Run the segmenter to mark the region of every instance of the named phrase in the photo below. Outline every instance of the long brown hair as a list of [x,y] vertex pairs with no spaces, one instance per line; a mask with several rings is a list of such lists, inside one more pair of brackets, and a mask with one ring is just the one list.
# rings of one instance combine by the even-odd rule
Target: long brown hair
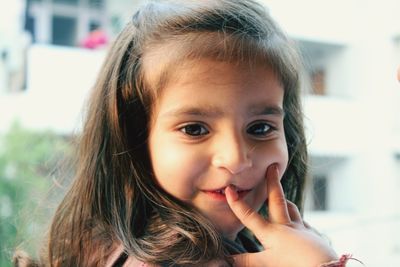
[[[220,236],[211,223],[192,207],[165,193],[154,181],[147,146],[148,129],[153,103],[174,65],[189,59],[193,60],[203,57],[243,64],[265,64],[273,69],[285,88],[283,108],[285,112],[284,125],[289,155],[289,163],[282,182],[286,196],[301,208],[307,158],[300,102],[300,65],[297,53],[292,43],[271,18],[261,5],[251,0],[228,0],[194,1],[183,0],[150,2],[140,8],[116,39],[105,60],[89,101],[86,117],[79,144],[77,173],[72,185],[56,211],[41,261],[47,266],[102,266],[116,244],[121,243],[128,253],[145,262],[168,265],[202,265],[214,259],[224,259],[225,253]],[[149,80],[149,72],[156,73],[157,81]]]

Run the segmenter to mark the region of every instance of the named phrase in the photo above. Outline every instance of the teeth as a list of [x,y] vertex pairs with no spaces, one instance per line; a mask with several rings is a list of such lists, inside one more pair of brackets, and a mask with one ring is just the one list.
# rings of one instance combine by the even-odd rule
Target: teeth
[[[216,192],[216,193],[225,195],[225,189],[221,189],[219,190],[214,191]],[[236,192],[239,193],[246,191],[247,190],[237,190],[236,188]]]

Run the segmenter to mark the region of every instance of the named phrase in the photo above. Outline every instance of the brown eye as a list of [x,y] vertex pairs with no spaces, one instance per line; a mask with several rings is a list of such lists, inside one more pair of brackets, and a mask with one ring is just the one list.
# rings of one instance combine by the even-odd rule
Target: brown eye
[[267,135],[273,128],[268,124],[264,122],[260,122],[252,125],[248,128],[246,132],[249,134],[259,137],[262,137]]
[[186,134],[192,136],[200,136],[208,134],[209,132],[205,127],[199,124],[190,124],[188,125],[183,126],[185,127],[180,128],[180,132],[181,131]]

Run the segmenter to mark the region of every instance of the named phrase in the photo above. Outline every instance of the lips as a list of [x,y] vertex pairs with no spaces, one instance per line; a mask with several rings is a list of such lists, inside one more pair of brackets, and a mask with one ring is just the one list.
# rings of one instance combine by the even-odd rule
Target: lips
[[[225,195],[225,189],[227,188],[224,188],[222,189],[211,191],[208,192],[212,192]],[[237,188],[236,192],[239,194],[243,192],[249,191],[251,190],[238,190]]]
[[[227,187],[219,189],[213,190],[201,190],[205,193],[210,197],[217,200],[225,200],[226,202],[225,189]],[[250,189],[240,189],[236,188],[239,198],[243,198],[248,193],[252,190]]]

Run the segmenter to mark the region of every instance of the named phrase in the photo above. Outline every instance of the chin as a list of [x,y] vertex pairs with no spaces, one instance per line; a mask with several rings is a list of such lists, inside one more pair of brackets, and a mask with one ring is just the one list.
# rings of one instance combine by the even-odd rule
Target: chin
[[230,239],[235,239],[237,234],[245,227],[243,225],[236,216],[232,213],[232,214],[228,216],[228,215],[214,217],[210,218],[212,220],[211,221],[218,231],[219,232],[225,237],[226,237]]
[[220,231],[221,235],[228,239],[233,240],[235,240],[237,236],[237,235],[240,231],[244,229],[244,226],[242,225],[238,226],[225,226],[224,230]]

